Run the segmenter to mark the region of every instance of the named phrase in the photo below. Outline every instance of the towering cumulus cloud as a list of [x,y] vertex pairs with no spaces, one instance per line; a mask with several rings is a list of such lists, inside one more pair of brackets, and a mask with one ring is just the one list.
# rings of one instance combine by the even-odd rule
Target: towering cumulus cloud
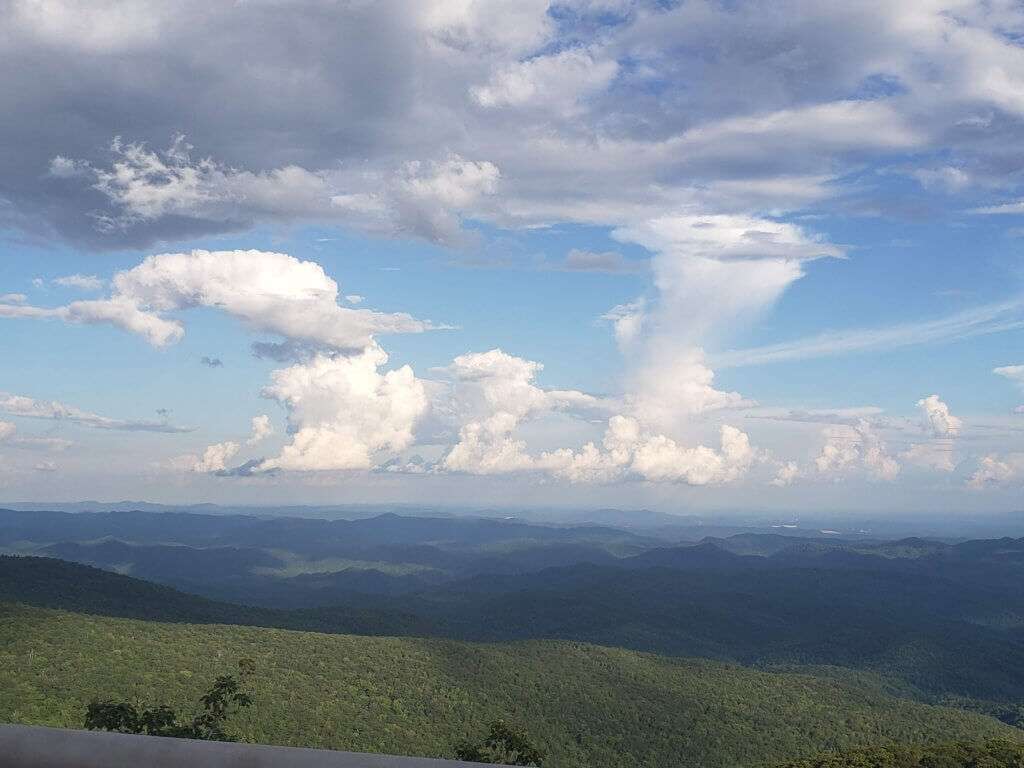
[[274,372],[263,394],[282,403],[288,410],[291,442],[285,446],[280,456],[264,461],[259,469],[308,470],[338,470],[369,469],[375,466],[381,453],[401,451],[413,442],[413,429],[428,407],[425,387],[408,365],[382,374],[379,370],[387,361],[387,356],[378,346],[370,346],[358,355],[348,356],[318,354],[309,360]]

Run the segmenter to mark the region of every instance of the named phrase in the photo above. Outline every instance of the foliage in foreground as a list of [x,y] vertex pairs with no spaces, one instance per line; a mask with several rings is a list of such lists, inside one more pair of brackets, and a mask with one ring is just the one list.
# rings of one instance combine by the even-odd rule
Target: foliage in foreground
[[468,740],[457,746],[455,754],[458,759],[473,762],[521,766],[542,766],[544,753],[532,744],[524,730],[508,723],[501,718],[491,723],[488,734],[479,744]]
[[258,705],[236,712],[223,727],[229,737],[250,742],[437,757],[450,756],[463,741],[480,739],[479,725],[503,717],[526,729],[537,748],[545,752],[544,768],[652,768],[665,767],[738,768],[813,755],[827,748],[848,749],[862,745],[1011,737],[1018,732],[990,718],[887,696],[877,678],[850,673],[837,681],[795,672],[771,673],[708,660],[679,659],[563,641],[486,644],[407,638],[376,638],[218,625],[171,624],[100,617],[0,604],[0,721],[78,728],[90,698],[158,702],[187,713],[210,679],[242,658],[252,658],[260,671],[250,685]]
[[[217,677],[211,687],[199,700],[203,710],[189,720],[182,720],[173,708],[163,703],[140,711],[132,702],[94,699],[88,704],[83,726],[87,729],[114,731],[124,733],[203,740],[229,741],[233,740],[223,727],[229,715],[252,704],[253,699],[243,688],[238,679],[229,675],[222,675]],[[250,659],[239,659],[239,675],[243,682],[253,673],[254,665]]]
[[917,745],[895,745],[869,748],[843,753],[834,753],[783,764],[776,768],[1024,768],[1024,746],[1019,742],[1004,740],[991,740],[979,743],[956,742],[925,746]]

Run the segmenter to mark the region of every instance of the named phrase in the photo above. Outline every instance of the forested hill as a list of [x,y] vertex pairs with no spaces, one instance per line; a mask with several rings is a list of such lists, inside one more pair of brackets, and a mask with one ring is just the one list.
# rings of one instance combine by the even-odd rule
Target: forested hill
[[163,623],[99,617],[6,604],[0,608],[0,721],[79,727],[87,702],[94,696],[160,702],[187,709],[212,677],[233,668],[241,657],[256,660],[255,704],[233,721],[233,736],[260,742],[432,756],[452,755],[455,743],[466,737],[480,737],[489,721],[501,716],[522,726],[549,756],[544,768],[718,768],[737,768],[810,756],[824,750],[894,742],[915,743],[962,738],[1018,737],[1021,733],[986,717],[891,697],[874,677],[849,675],[841,682],[802,674],[758,671],[707,660],[672,659],[618,649],[555,641],[483,645],[443,640],[353,637],[260,628]]
[[420,635],[437,633],[437,629],[427,620],[396,611],[379,611],[371,608],[350,606],[302,611],[262,608],[211,600],[146,581],[91,567],[50,558],[0,556],[0,602],[15,602],[109,616],[176,622],[232,624],[372,635]]
[[1024,745],[1017,741],[996,739],[980,742],[950,742],[934,745],[919,745],[897,744],[855,750],[846,752],[834,751],[811,758],[788,762],[774,768],[1021,768],[1024,764]]
[[467,640],[565,639],[680,656],[700,656],[757,665],[828,665],[878,673],[909,694],[930,702],[952,701],[1012,720],[1024,699],[1024,635],[1018,623],[1024,598],[1018,586],[981,588],[937,577],[848,569],[709,570],[627,569],[583,565],[518,576],[480,577],[415,594],[393,598],[341,593],[339,605],[299,610],[255,608],[203,599],[121,575],[53,559],[0,557],[0,599],[115,616],[207,623],[226,623],[373,635],[430,636]]

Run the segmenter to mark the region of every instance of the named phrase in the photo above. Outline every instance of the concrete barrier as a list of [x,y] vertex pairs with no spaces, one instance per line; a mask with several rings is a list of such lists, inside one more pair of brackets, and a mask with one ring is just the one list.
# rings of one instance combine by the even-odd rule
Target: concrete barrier
[[481,764],[458,761],[285,747],[205,741],[19,725],[0,725],[0,767],[9,768],[470,768]]

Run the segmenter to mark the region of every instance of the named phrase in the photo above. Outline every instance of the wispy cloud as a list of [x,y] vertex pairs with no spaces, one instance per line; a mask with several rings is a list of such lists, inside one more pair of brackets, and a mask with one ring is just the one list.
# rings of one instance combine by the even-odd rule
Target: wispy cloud
[[65,288],[71,288],[89,291],[98,291],[103,289],[106,285],[106,281],[94,275],[73,274],[56,278],[53,281],[54,284]]
[[38,400],[33,398],[0,392],[0,412],[15,416],[66,421],[86,427],[98,429],[126,431],[140,431],[166,433],[178,433],[191,432],[195,428],[176,426],[163,421],[115,419],[86,411],[57,401]]
[[597,252],[579,249],[571,249],[564,259],[551,267],[559,271],[577,272],[632,273],[646,271],[649,267],[647,261],[631,260],[616,251]]
[[873,328],[862,328],[827,332],[786,342],[739,350],[726,351],[712,356],[712,362],[715,368],[731,368],[873,351],[883,351],[921,344],[946,342],[1024,328],[1024,297],[1009,301],[980,306],[938,319]]

